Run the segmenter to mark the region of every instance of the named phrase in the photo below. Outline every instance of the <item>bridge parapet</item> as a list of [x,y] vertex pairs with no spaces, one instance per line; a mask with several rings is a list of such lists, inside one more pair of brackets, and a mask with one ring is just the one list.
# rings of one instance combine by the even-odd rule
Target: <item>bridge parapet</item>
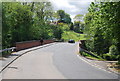
[[[20,42],[16,42],[16,51],[18,51],[23,49],[32,48],[30,47],[40,46],[41,44],[40,40],[35,40],[31,41],[26,41]],[[53,43],[55,41],[51,40],[43,40],[43,45],[46,44]]]

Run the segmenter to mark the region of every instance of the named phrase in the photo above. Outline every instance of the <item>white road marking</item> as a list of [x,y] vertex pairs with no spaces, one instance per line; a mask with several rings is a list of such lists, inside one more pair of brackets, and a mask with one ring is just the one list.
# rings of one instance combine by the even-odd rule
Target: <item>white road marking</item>
[[109,73],[113,73],[111,72],[106,70],[102,68],[100,68],[100,66],[96,64],[92,65],[91,64],[91,63],[85,60],[78,55],[77,56],[78,58],[85,62],[94,67],[98,67],[97,68],[107,72]]

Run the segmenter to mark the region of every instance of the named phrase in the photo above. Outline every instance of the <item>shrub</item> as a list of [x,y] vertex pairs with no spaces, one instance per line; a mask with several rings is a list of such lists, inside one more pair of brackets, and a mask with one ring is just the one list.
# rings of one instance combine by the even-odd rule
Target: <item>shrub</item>
[[108,53],[104,54],[103,53],[103,57],[104,59],[113,61],[114,59],[114,61],[119,59],[119,55],[112,55]]
[[118,55],[111,55],[111,60],[115,60],[113,61],[118,60]]
[[112,44],[109,48],[109,54],[112,55],[118,55],[118,51],[117,46],[113,45]]
[[82,51],[80,51],[80,54],[83,56],[88,56],[88,54]]
[[118,55],[118,63],[120,66],[120,55]]
[[111,60],[111,55],[108,53],[104,54],[103,53],[103,58],[107,60]]

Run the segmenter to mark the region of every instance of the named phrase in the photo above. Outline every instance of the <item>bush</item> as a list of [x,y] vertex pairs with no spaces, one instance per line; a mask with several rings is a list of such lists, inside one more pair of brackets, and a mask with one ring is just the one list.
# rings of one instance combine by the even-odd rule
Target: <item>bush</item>
[[112,44],[109,48],[109,54],[112,55],[118,55],[118,51],[117,46],[113,45]]
[[107,60],[111,60],[111,55],[108,53],[104,54],[103,53],[103,58]]
[[115,55],[111,55],[111,60],[115,60],[113,61],[118,60],[118,54],[117,56]]
[[119,56],[120,55],[112,55],[108,53],[104,54],[103,53],[103,57],[104,59],[113,61],[118,60]]
[[118,63],[120,66],[120,55],[118,55]]
[[118,52],[117,46],[113,45],[112,44],[109,48],[109,50],[110,60],[118,60],[118,55],[119,57]]
[[10,55],[12,52],[10,51],[5,51],[1,53],[2,55],[2,57],[6,57]]
[[80,51],[80,54],[83,56],[88,56],[88,54],[82,51]]

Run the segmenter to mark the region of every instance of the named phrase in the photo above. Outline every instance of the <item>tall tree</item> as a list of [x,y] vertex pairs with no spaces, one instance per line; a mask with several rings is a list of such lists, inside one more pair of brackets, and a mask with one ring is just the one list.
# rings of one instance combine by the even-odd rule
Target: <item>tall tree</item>
[[69,14],[65,13],[64,20],[64,22],[69,24],[70,22],[71,24],[71,19]]
[[39,3],[33,2],[24,2],[26,3],[20,2],[14,2],[6,3],[8,2],[3,2],[2,5],[2,33],[3,31],[2,36],[3,48],[6,48],[14,45],[16,43],[14,42],[26,41],[31,40],[40,39],[41,37],[47,39],[51,37],[53,37],[53,32],[51,26],[48,24],[46,23],[48,22],[52,12],[52,8],[51,3],[47,2],[37,2]]
[[[118,32],[119,28],[120,23],[119,25],[120,19],[118,18],[120,15],[119,16],[120,11],[119,13],[120,6],[120,2],[101,2],[97,3],[92,2],[88,10],[90,11],[88,12],[90,13],[86,14],[85,19],[85,30],[84,34],[85,33],[91,37],[91,42],[87,41],[86,44],[87,47],[89,47],[89,49],[97,53],[99,54],[97,55],[103,55],[105,53],[109,53],[107,52],[111,53],[110,52],[109,48],[113,45],[117,46],[118,49],[119,47],[119,43],[120,39],[119,41],[120,36],[117,34],[120,34],[120,33]],[[116,50],[117,52],[117,49]],[[120,55],[120,52],[119,53]]]
[[64,18],[65,14],[64,10],[58,10],[57,12],[60,18],[60,20],[61,22]]
[[83,15],[81,14],[76,15],[73,19],[75,20],[73,21],[82,21],[83,19]]
[[74,31],[79,33],[83,33],[84,26],[83,19],[83,15],[79,14],[77,15],[73,18],[74,20],[74,27],[75,25],[74,30]]
[[64,10],[58,10],[57,13],[60,19],[59,18],[59,22],[68,23],[68,24],[71,23],[71,19],[69,14],[65,13]]
[[70,25],[70,30],[74,30],[74,26],[72,22]]

